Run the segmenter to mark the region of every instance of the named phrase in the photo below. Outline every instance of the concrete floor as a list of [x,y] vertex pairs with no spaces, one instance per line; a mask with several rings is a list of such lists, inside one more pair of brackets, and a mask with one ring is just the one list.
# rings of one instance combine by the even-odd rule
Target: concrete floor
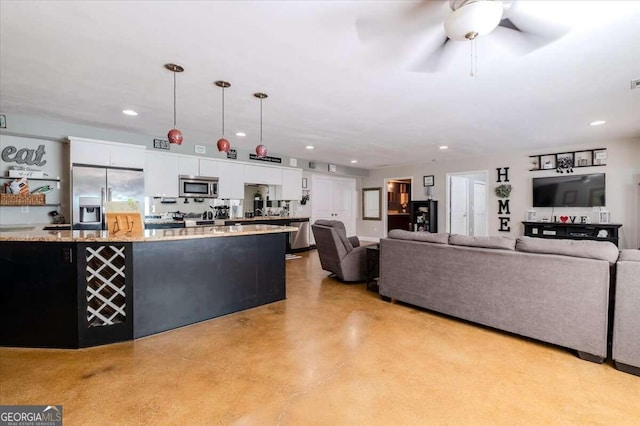
[[131,342],[81,350],[52,350],[0,349],[0,404],[63,404],[64,425],[160,424],[309,425],[406,425],[443,424],[462,425],[565,424],[640,425],[640,378],[616,370],[609,364],[600,365],[580,360],[570,351],[434,314],[407,305],[386,303],[364,288],[364,284],[345,285],[328,278],[320,268],[316,251],[287,262],[287,300]]

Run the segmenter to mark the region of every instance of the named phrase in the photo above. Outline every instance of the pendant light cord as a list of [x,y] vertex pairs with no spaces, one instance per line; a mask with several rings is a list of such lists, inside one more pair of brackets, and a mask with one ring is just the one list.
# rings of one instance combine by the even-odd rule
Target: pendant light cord
[[173,91],[174,103],[173,108],[174,106],[174,110],[173,119],[174,117],[173,123],[173,127],[175,130],[176,126],[176,73],[177,72],[173,71]]
[[224,94],[225,88],[223,85],[222,90],[222,135],[224,138],[225,130],[225,99]]
[[262,144],[262,131],[263,133],[262,125],[263,121],[262,112],[262,103],[263,99],[261,97],[260,100],[260,141]]

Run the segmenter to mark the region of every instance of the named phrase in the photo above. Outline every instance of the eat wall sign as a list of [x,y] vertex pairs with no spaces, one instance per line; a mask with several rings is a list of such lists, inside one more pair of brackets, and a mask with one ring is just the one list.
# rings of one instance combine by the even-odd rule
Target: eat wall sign
[[4,148],[0,154],[0,158],[5,162],[14,162],[18,164],[22,164],[34,166],[42,166],[48,162],[42,158],[45,156],[45,149],[44,145],[41,145],[36,149],[23,148],[19,149],[16,147],[11,145]]

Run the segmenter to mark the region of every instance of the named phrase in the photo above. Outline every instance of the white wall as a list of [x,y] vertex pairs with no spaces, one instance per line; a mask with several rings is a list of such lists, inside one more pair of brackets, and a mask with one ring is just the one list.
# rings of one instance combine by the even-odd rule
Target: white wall
[[[0,225],[15,224],[45,224],[51,222],[48,213],[54,210],[65,216],[67,223],[71,220],[68,215],[69,209],[69,168],[63,165],[69,164],[69,157],[68,144],[56,141],[12,136],[0,134],[0,153],[6,146],[14,146],[19,149],[24,148],[37,150],[40,145],[44,145],[45,153],[42,159],[47,161],[43,166],[27,166],[28,168],[45,172],[48,178],[61,179],[59,183],[50,181],[38,180],[28,180],[31,192],[41,186],[50,185],[55,189],[51,192],[46,194],[46,204],[60,204],[60,206],[34,206],[26,207],[0,206]],[[25,166],[12,162],[6,162],[0,159],[0,177],[8,176],[9,166]],[[0,185],[11,180],[1,179]]]
[[[607,208],[611,213],[611,223],[622,223],[620,248],[640,248],[639,186],[640,180],[640,138],[627,140],[605,141],[596,145],[577,145],[553,147],[547,149],[522,152],[511,151],[506,148],[504,154],[453,161],[431,162],[410,166],[372,170],[369,177],[363,177],[360,181],[360,188],[382,186],[385,178],[399,176],[413,176],[414,182],[412,200],[423,200],[427,198],[421,184],[423,175],[435,175],[434,199],[439,201],[438,210],[439,231],[444,231],[446,222],[446,200],[445,185],[446,173],[485,170],[489,171],[488,235],[523,236],[522,221],[526,220],[527,211],[532,205],[532,177],[556,176],[555,170],[530,172],[531,164],[529,155],[533,155],[599,148],[607,148],[608,155],[607,166],[576,169],[575,174],[588,173],[606,173],[606,198]],[[498,167],[509,167],[509,179],[513,189],[510,199],[511,232],[499,232],[498,207],[498,199],[493,193],[496,183]],[[382,223],[375,221],[362,221],[359,215],[357,225],[357,232],[359,236],[378,238],[382,237]],[[556,208],[553,215],[587,215],[596,223],[598,215],[589,208]],[[551,216],[551,209],[536,209],[539,218]]]

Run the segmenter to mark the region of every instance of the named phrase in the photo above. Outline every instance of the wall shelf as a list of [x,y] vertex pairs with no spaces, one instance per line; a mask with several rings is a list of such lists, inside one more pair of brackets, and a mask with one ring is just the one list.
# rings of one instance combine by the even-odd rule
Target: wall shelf
[[[28,181],[29,180],[44,181],[48,181],[61,182],[61,179],[59,178],[36,178],[26,177]],[[20,179],[17,177],[1,177],[2,179],[9,180]]]
[[12,205],[0,204],[0,207],[58,207],[62,204],[56,203],[58,204],[37,204],[17,205]]
[[569,151],[557,153],[534,155],[530,156],[532,167],[528,170],[532,171],[572,169],[587,167],[591,167],[606,166],[607,155],[606,148],[600,148],[596,149],[592,149],[576,151]]

